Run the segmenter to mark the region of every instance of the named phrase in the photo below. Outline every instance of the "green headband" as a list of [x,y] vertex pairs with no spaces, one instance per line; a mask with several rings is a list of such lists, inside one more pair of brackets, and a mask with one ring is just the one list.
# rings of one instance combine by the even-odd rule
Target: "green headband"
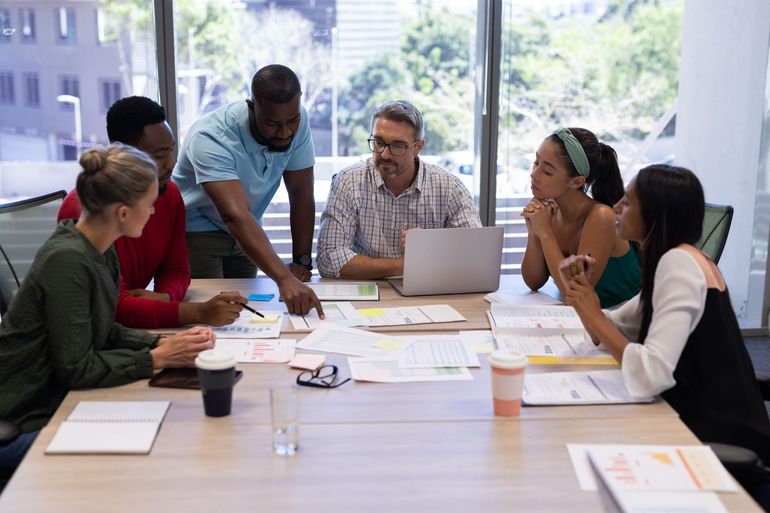
[[587,157],[583,148],[579,141],[575,137],[568,128],[561,128],[553,132],[564,144],[568,154],[578,173],[586,178],[589,175],[590,167]]

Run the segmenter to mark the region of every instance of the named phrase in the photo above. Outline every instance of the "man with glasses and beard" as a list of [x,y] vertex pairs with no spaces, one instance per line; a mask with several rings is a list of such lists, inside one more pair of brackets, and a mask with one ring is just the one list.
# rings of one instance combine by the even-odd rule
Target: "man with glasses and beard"
[[[275,281],[289,312],[304,314],[314,307],[322,314],[320,302],[313,291],[301,282],[310,280],[312,266],[311,255],[315,210],[313,191],[314,150],[307,113],[301,104],[301,88],[297,76],[288,67],[274,64],[262,68],[253,76],[250,99],[229,104],[205,115],[193,124],[185,139],[173,177],[183,196],[186,210],[187,236],[193,278],[254,278],[258,267]],[[287,267],[278,257],[260,224],[260,220],[279,186],[282,177],[289,197],[293,260]]]
[[[232,323],[239,315],[241,308],[236,302],[245,302],[246,298],[235,292],[224,292],[203,303],[183,302],[190,283],[190,273],[185,235],[185,220],[184,205],[179,190],[170,180],[175,163],[173,155],[176,143],[162,106],[147,97],[133,96],[116,101],[109,109],[107,115],[107,132],[110,143],[118,142],[138,148],[148,154],[155,162],[158,174],[159,194],[153,206],[155,210],[138,238],[121,237],[115,243],[121,267],[120,288],[115,316],[115,321],[128,327],[143,328],[166,328],[189,324],[206,324],[219,326]],[[64,200],[58,214],[58,220],[80,218],[79,198],[74,188]],[[154,291],[144,290],[153,280]]]
[[405,230],[417,228],[425,229],[471,227],[481,227],[477,209],[470,193],[458,178],[438,166],[426,163],[418,157],[424,146],[422,115],[415,106],[405,101],[394,101],[377,107],[372,115],[371,132],[368,142],[373,156],[342,171],[334,177],[325,210],[322,215],[318,244],[318,265],[321,276],[350,279],[375,279],[403,274]]

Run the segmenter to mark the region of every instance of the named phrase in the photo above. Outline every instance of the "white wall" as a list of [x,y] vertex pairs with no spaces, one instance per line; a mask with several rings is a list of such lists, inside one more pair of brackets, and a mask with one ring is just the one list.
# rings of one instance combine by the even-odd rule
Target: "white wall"
[[749,269],[760,147],[770,36],[770,2],[766,0],[686,0],[685,7],[676,138],[676,163],[692,169],[699,176],[705,189],[706,201],[734,205],[735,213],[729,238],[720,265],[731,293],[734,308],[744,326],[759,324],[759,319],[748,319]]

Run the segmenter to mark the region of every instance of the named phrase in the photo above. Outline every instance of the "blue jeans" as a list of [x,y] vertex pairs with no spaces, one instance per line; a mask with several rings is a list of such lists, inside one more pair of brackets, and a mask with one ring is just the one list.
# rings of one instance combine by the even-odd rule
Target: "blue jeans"
[[30,432],[21,434],[14,442],[4,447],[0,447],[0,481],[6,481],[11,477],[40,432],[40,430]]

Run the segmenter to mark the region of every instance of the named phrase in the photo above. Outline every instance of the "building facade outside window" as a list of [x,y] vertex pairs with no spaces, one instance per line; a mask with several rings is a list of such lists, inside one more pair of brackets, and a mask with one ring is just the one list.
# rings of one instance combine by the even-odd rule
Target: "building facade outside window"
[[20,37],[22,42],[28,43],[35,42],[36,38],[35,12],[33,8],[23,8],[19,10],[20,26]]
[[0,43],[10,43],[12,38],[14,31],[11,21],[10,11],[7,9],[0,9]]
[[28,107],[40,107],[39,75],[36,73],[26,73],[23,75],[24,91],[24,104]]
[[[73,75],[61,75],[59,78],[59,95],[70,95],[80,98],[80,86],[78,77]],[[73,105],[69,103],[59,102],[60,110],[70,111],[73,110]]]
[[121,98],[121,86],[119,80],[109,79],[99,79],[100,104],[101,112],[106,113],[111,105]]
[[13,105],[15,102],[15,96],[13,74],[9,72],[0,72],[0,104],[7,105]]
[[77,38],[76,20],[75,9],[71,7],[60,7],[55,10],[56,40],[61,44],[71,44],[76,42]]

